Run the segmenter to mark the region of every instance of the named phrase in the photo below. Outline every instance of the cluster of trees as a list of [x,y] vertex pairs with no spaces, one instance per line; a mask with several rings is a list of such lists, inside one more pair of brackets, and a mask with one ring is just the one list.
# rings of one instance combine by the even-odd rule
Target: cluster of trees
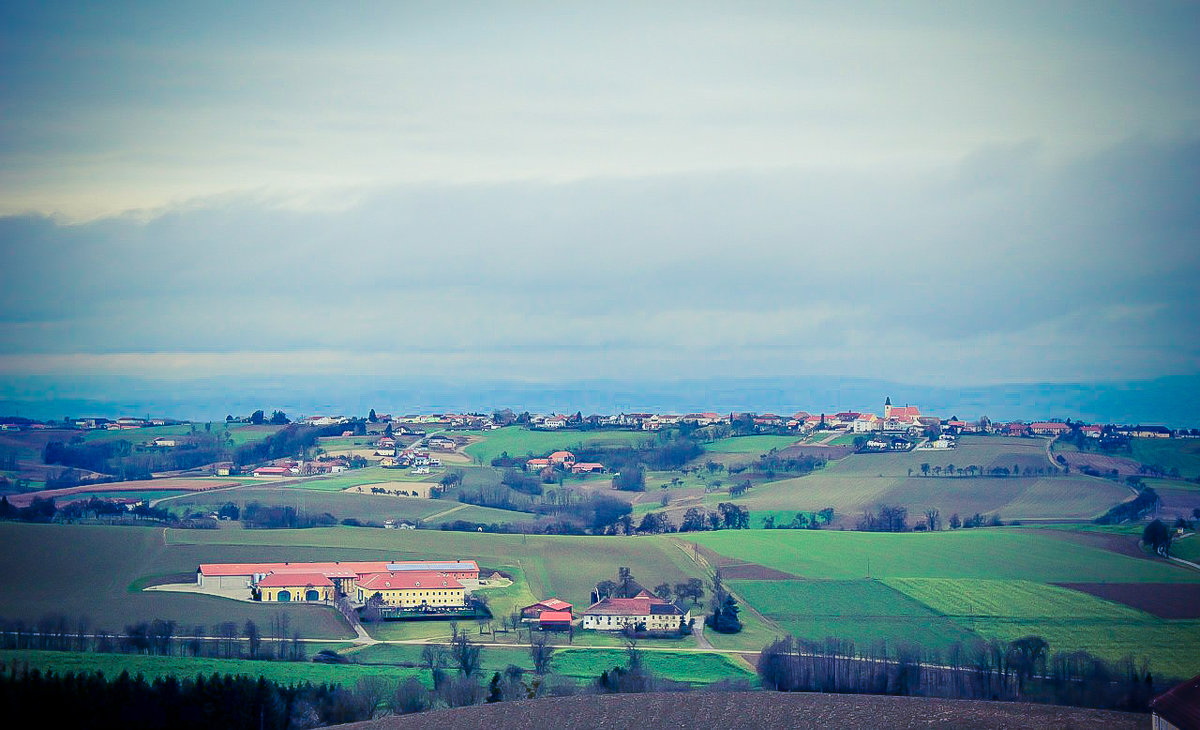
[[87,615],[72,620],[61,614],[48,614],[34,624],[0,619],[0,648],[60,651],[266,660],[305,661],[307,656],[298,632],[291,632],[289,615],[281,610],[273,616],[265,633],[252,619],[240,626],[234,622],[224,622],[211,627],[200,625],[181,627],[174,621],[158,619],[129,624],[119,633],[94,627]]
[[681,532],[687,532],[726,529],[748,529],[750,525],[750,511],[744,507],[731,503],[719,503],[716,512],[706,512],[699,508],[688,508],[677,531]]
[[264,505],[256,501],[247,503],[241,511],[240,519],[244,527],[251,529],[290,529],[329,526],[337,524],[337,519],[329,513],[323,513],[318,515],[303,513],[290,506],[276,506]]
[[717,632],[727,634],[740,632],[743,626],[738,615],[739,611],[736,601],[724,586],[720,571],[716,570],[711,581],[712,596],[710,600],[710,613],[705,620],[705,625]]
[[273,459],[299,455],[316,446],[319,436],[340,435],[343,431],[356,429],[365,433],[365,422],[357,420],[348,425],[340,424],[323,427],[288,425],[287,415],[277,410],[268,420],[261,411],[257,411],[248,420],[252,423],[268,423],[287,426],[263,440],[237,446],[227,427],[215,430],[210,422],[200,431],[193,424],[191,433],[178,436],[178,446],[167,448],[151,448],[122,439],[88,442],[79,434],[67,441],[50,441],[42,449],[42,462],[48,465],[60,465],[68,468],[54,477],[56,487],[74,486],[83,481],[101,481],[70,470],[107,475],[112,480],[122,481],[151,478],[153,473],[191,469],[221,461],[233,461],[240,466]]
[[[915,525],[909,526],[907,507],[883,504],[879,506],[875,512],[865,509],[855,528],[860,531],[881,532],[933,531],[942,529],[942,520],[939,509],[927,508]],[[1004,525],[998,513],[986,518],[978,512],[964,520],[957,513],[953,513],[948,522],[950,529],[971,528],[988,526],[995,527]]]
[[[1192,529],[1193,523],[1181,515],[1176,517],[1174,524],[1170,527],[1157,518],[1145,526],[1142,535],[1142,543],[1158,554],[1165,557],[1169,556],[1172,542],[1176,531]],[[1193,508],[1192,513],[1193,519],[1200,520],[1200,508]]]
[[814,456],[782,457],[773,449],[769,453],[759,458],[753,465],[753,470],[763,474],[769,479],[774,477],[777,473],[798,474],[802,475],[810,473],[825,466],[827,460]]
[[1155,693],[1153,678],[1145,668],[1135,666],[1132,660],[1111,663],[1083,651],[1051,654],[1049,644],[1039,636],[1027,636],[1008,643],[996,641],[953,645],[946,656],[914,645],[894,646],[890,652],[881,642],[866,652],[851,642],[830,638],[820,642],[787,637],[766,645],[758,660],[757,673],[764,687],[772,690],[880,694],[990,700],[1016,700],[1144,712]]
[[150,681],[140,675],[131,678],[126,671],[116,678],[107,678],[101,673],[59,673],[15,670],[0,676],[0,704],[6,708],[6,718],[15,727],[54,726],[80,728],[174,728],[204,730],[219,728],[258,730],[333,725],[364,719],[369,715],[364,708],[364,696],[338,685],[300,683],[284,686],[262,678],[213,674],[181,679],[171,676]]
[[1136,497],[1132,500],[1118,504],[1111,508],[1103,515],[1094,521],[1098,524],[1117,524],[1139,520],[1159,507],[1161,500],[1153,488],[1146,487],[1141,489]]
[[18,508],[12,505],[5,496],[0,496],[0,520],[46,523],[57,521],[70,522],[91,518],[95,519],[112,518],[105,521],[124,521],[137,522],[152,521],[166,523],[176,527],[202,528],[215,527],[211,520],[178,519],[174,514],[163,508],[156,508],[141,504],[129,510],[122,504],[93,497],[87,501],[74,501],[61,508],[57,507],[53,498],[46,499],[35,496],[28,506]]
[[[1011,468],[1004,466],[996,466],[989,469],[985,469],[977,465],[957,466],[950,464],[943,466],[921,463],[918,468],[922,476],[947,477],[1008,477],[1054,475],[1061,473],[1052,467],[1032,466],[1027,466],[1023,468],[1018,464],[1014,464]],[[910,467],[909,476],[913,476],[913,471]]]
[[[291,423],[263,440],[245,444],[237,448],[232,455],[232,460],[240,466],[302,454],[316,446],[321,436],[336,436],[347,430],[352,430],[354,425],[337,424],[321,427],[305,426]],[[357,424],[362,425],[362,421],[356,421]]]
[[645,469],[638,463],[624,465],[614,476],[612,480],[612,488],[622,491],[641,492],[645,491]]
[[763,529],[818,529],[832,522],[835,512],[831,506],[814,513],[810,513],[802,511],[796,513],[791,522],[777,522],[775,515],[768,514],[763,520]]

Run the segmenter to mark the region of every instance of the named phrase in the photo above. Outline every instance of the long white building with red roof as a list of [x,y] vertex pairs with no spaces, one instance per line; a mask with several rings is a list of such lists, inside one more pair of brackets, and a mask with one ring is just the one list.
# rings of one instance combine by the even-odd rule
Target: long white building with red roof
[[479,567],[475,560],[431,561],[381,561],[202,564],[197,568],[197,583],[200,588],[220,590],[248,589],[257,600],[279,602],[304,601],[329,601],[343,594],[364,603],[378,593],[385,604],[400,606],[462,606],[469,591],[479,586]]

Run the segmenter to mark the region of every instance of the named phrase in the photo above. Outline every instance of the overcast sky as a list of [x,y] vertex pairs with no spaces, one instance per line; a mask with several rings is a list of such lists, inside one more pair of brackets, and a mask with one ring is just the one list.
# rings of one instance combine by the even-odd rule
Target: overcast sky
[[578,3],[214,4],[3,4],[0,23],[0,373],[126,374],[189,378],[210,374],[347,373],[528,380],[833,375],[951,384],[1132,379],[1200,371],[1200,3],[1087,3]]

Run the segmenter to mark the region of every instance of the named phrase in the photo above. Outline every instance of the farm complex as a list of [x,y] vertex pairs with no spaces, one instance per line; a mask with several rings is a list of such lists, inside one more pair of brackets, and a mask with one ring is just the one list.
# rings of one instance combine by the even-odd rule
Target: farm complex
[[254,599],[267,602],[326,601],[349,597],[362,604],[376,597],[386,606],[436,610],[441,608],[466,606],[466,593],[480,586],[479,566],[474,561],[457,560],[444,562],[406,561],[370,561],[366,562],[201,564],[197,570],[198,587],[245,588]]

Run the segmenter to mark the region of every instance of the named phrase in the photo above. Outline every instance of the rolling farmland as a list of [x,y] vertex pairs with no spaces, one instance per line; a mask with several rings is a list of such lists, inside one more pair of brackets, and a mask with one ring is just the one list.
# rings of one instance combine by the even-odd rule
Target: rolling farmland
[[[292,507],[305,514],[320,515],[328,512],[337,519],[354,519],[382,524],[385,519],[409,520],[427,520],[445,512],[447,520],[467,520],[486,523],[534,521],[534,514],[469,505],[455,501],[386,495],[379,495],[261,486],[249,486],[233,490],[209,493],[201,493],[175,498],[165,504],[177,511],[191,509],[214,510],[229,501],[244,507],[248,502]],[[444,520],[433,519],[430,524],[437,524]]]
[[868,561],[871,578],[941,577],[987,579],[1024,579],[1042,582],[1200,582],[1200,573],[1158,561],[1125,555],[1072,541],[1064,531],[1023,528],[985,528],[931,533],[869,533],[820,530],[725,531],[691,534],[687,538],[723,557],[726,562],[750,562],[774,568],[802,578],[851,579],[867,577]]
[[[199,562],[450,558],[471,557],[486,570],[500,569],[515,578],[513,586],[487,591],[497,616],[541,597],[556,596],[584,608],[595,581],[614,577],[618,566],[629,566],[635,578],[650,586],[707,577],[700,554],[692,557],[688,540],[700,545],[708,564],[729,568],[728,584],[744,603],[745,631],[734,635],[706,634],[716,648],[755,651],[783,632],[818,641],[830,636],[868,647],[880,639],[892,647],[913,640],[942,651],[955,643],[994,638],[1009,640],[1034,633],[1045,636],[1055,651],[1080,647],[1115,660],[1128,650],[1149,658],[1157,672],[1179,673],[1195,667],[1195,639],[1200,620],[1163,620],[1124,605],[1049,583],[1065,581],[1160,584],[1200,583],[1200,574],[1162,561],[1122,554],[1065,529],[1001,528],[897,534],[793,530],[757,530],[630,538],[480,534],[430,530],[398,531],[341,527],[301,530],[192,530],[91,526],[0,524],[10,558],[0,565],[0,580],[13,587],[0,602],[0,617],[35,622],[54,605],[84,606],[94,626],[118,630],[131,621],[164,617],[185,626],[252,619],[264,626],[282,609],[303,636],[327,640],[345,639],[351,632],[332,610],[319,606],[255,604],[210,596],[138,590],[149,580],[189,580]],[[449,626],[436,622],[384,623],[367,626],[379,640],[446,638]],[[562,671],[586,673],[609,658],[583,652],[620,649],[615,637],[584,635],[576,636],[577,668]],[[727,670],[677,667],[672,672],[684,682],[723,674]],[[647,646],[695,648],[694,639],[650,641]],[[1135,540],[1114,533],[1105,540]]]
[[1143,464],[1160,466],[1169,472],[1172,468],[1177,468],[1183,478],[1200,478],[1200,439],[1175,439],[1133,438],[1130,443],[1132,458]]
[[[927,508],[938,509],[944,522],[957,512],[963,519],[973,514],[996,515],[1007,521],[1071,520],[1082,521],[1091,520],[1132,495],[1126,487],[1110,480],[1080,475],[1044,475],[1051,471],[1042,439],[991,437],[963,437],[961,446],[955,449],[878,454],[852,454],[808,475],[776,480],[756,487],[734,501],[753,511],[813,511],[833,506],[838,526],[853,526],[864,510],[874,510],[883,503],[907,508],[911,522],[916,522]],[[956,470],[975,465],[986,472],[993,467],[1019,468],[1023,475],[1006,477],[932,476],[951,466]],[[728,501],[724,495],[711,495],[707,502]],[[929,466],[928,477],[921,465]]]
[[953,642],[966,642],[976,637],[973,632],[879,581],[867,580],[820,580],[786,581],[730,581],[730,587],[748,603],[769,618],[785,631],[803,639],[821,641],[829,637],[853,642],[863,650],[881,641],[889,645],[907,642],[944,652]]
[[504,452],[514,457],[523,457],[529,454],[542,456],[556,450],[570,450],[578,445],[605,446],[637,445],[653,436],[644,432],[628,431],[569,432],[545,431],[533,431],[517,426],[510,426],[481,434],[482,441],[467,446],[464,450],[472,459],[486,465]]
[[758,455],[766,453],[773,449],[784,449],[798,442],[798,438],[791,436],[758,435],[760,436],[740,436],[721,439],[702,445],[705,451],[715,453]]

